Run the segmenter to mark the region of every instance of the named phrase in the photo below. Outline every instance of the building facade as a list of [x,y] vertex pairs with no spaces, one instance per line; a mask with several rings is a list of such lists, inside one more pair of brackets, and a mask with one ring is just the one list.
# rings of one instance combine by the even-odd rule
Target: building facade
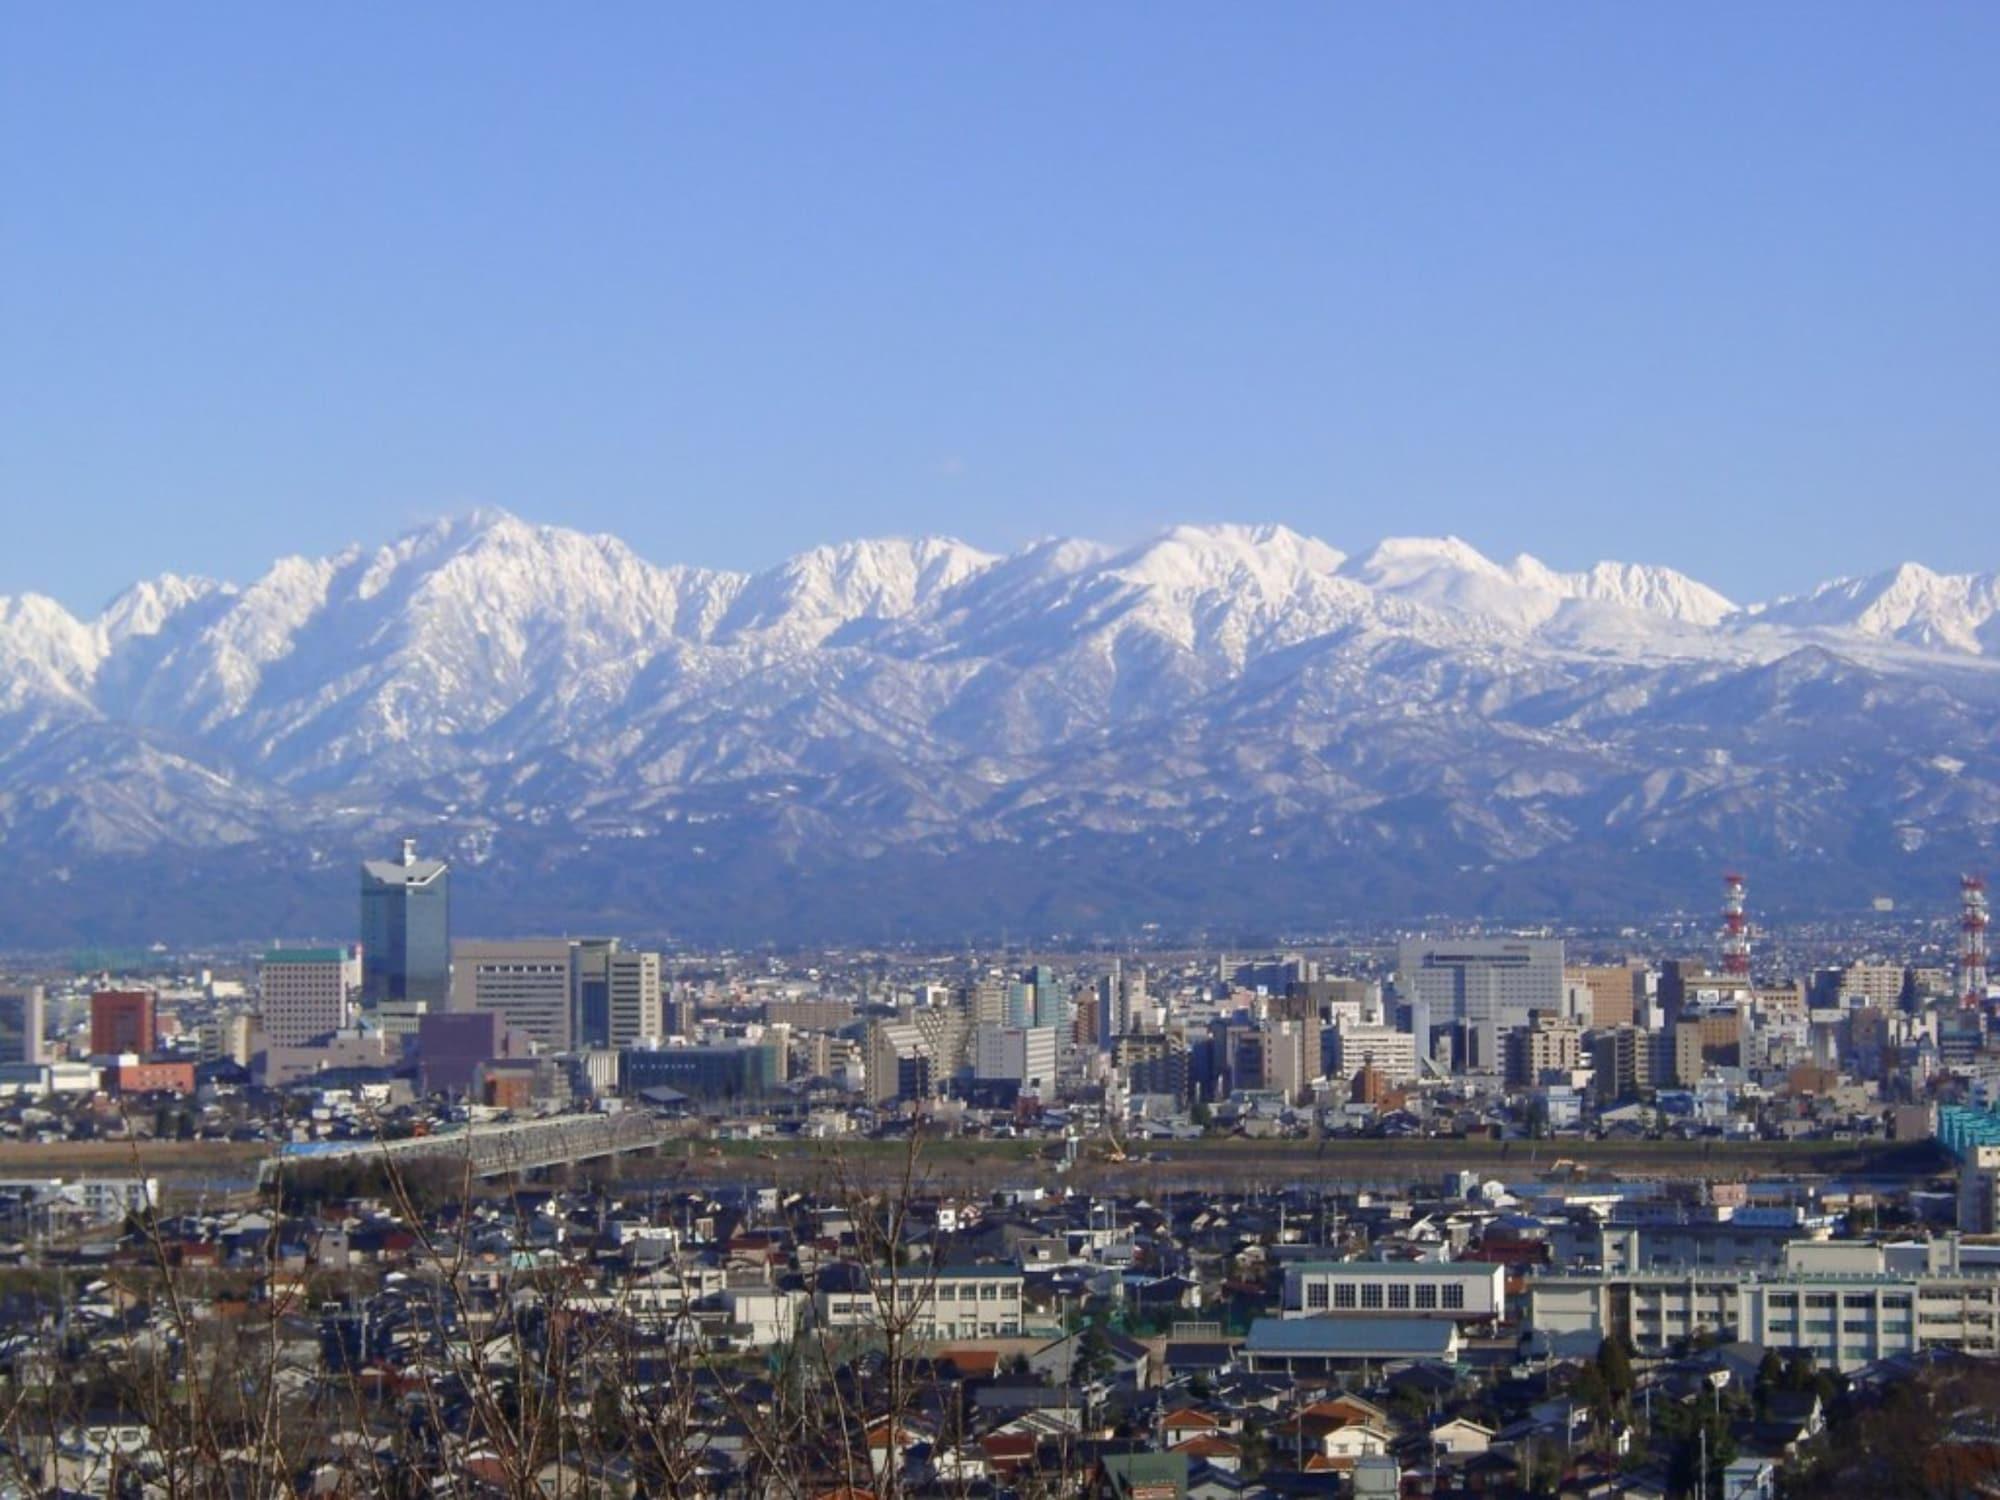
[[90,1006],[91,1055],[96,1056],[135,1055],[143,1059],[154,1051],[157,1038],[157,1022],[154,994],[149,991],[102,991],[92,995]]
[[363,862],[360,885],[360,918],[363,955],[362,1002],[421,1001],[440,1008],[450,995],[449,868],[445,861],[417,858],[415,841],[405,839],[399,859]]
[[737,1046],[674,1046],[655,1049],[631,1049],[619,1052],[619,1092],[629,1095],[651,1088],[670,1088],[697,1100],[723,1102],[734,1099],[760,1097],[777,1089],[785,1080],[785,1053],[781,1046],[764,1044]]
[[40,1065],[48,1059],[44,1039],[44,990],[39,986],[26,986],[18,990],[0,993],[0,1065]]
[[610,955],[607,976],[608,989],[609,1047],[620,1048],[657,1044],[666,1037],[662,1003],[661,957],[655,952],[622,951]]
[[572,943],[566,939],[515,939],[511,940],[462,940],[452,944],[450,1010],[459,1013],[483,1011],[498,1015],[507,1027],[523,1032],[541,1051],[562,1052],[572,1047]]
[[346,1027],[351,1022],[353,1002],[362,984],[362,958],[358,948],[331,948],[275,949],[264,954],[259,971],[260,997],[264,1031],[269,1040],[284,1045],[300,1045]]
[[1023,1279],[1020,1270],[998,1265],[932,1270],[918,1267],[870,1276],[842,1277],[837,1285],[819,1290],[815,1300],[820,1325],[830,1330],[862,1333],[883,1327],[892,1308],[912,1336],[923,1341],[1018,1337],[1022,1331]]
[[1530,1282],[1530,1326],[1557,1352],[1589,1353],[1606,1336],[1624,1337],[1640,1354],[1659,1355],[1698,1333],[1754,1341],[1772,1349],[1810,1351],[1820,1364],[1845,1372],[1884,1358],[1936,1347],[1989,1356],[2000,1351],[2000,1274],[1956,1269],[1949,1248],[1933,1241],[1935,1270],[1898,1274],[1882,1269],[1878,1249],[1873,1267],[1856,1270],[1817,1270],[1795,1265],[1774,1273],[1695,1269],[1676,1272],[1539,1277]]
[[1440,1318],[1458,1322],[1483,1322],[1499,1317],[1504,1308],[1505,1270],[1500,1264],[1483,1262],[1400,1262],[1344,1261],[1300,1263],[1286,1267],[1281,1316],[1287,1318],[1315,1317],[1328,1314],[1392,1316],[1402,1318]]
[[1501,1039],[1507,1031],[1528,1025],[1533,1012],[1561,1014],[1565,989],[1564,945],[1560,939],[1502,939],[1434,941],[1407,938],[1398,947],[1398,988],[1405,1001],[1422,1008],[1433,1027],[1456,1022],[1464,1027],[1470,1056],[1463,1060],[1473,1068],[1496,1071],[1502,1066]]

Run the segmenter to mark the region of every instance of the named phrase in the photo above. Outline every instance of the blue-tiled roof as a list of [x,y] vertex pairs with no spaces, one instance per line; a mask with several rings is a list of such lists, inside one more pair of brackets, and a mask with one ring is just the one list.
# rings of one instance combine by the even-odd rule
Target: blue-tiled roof
[[1254,1320],[1244,1349],[1251,1354],[1288,1354],[1337,1358],[1383,1357],[1440,1358],[1449,1355],[1455,1330],[1451,1323],[1434,1319],[1330,1316],[1287,1319],[1265,1317]]

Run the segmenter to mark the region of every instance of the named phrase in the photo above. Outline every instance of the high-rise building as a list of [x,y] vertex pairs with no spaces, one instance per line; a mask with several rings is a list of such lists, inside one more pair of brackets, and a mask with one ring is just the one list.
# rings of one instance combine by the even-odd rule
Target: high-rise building
[[1574,1023],[1553,1015],[1537,1014],[1531,1027],[1508,1033],[1506,1043],[1508,1083],[1525,1087],[1541,1084],[1544,1074],[1552,1072],[1568,1073],[1579,1068],[1581,1052],[1579,1029]]
[[667,1034],[669,1038],[692,1038],[699,1029],[699,996],[691,989],[679,986],[665,1004]]
[[1899,1005],[1905,992],[1907,981],[1906,971],[1901,964],[1858,962],[1848,966],[1840,975],[1838,991],[1841,998],[1888,1009]]
[[1594,1030],[1590,1040],[1590,1055],[1594,1076],[1593,1085],[1600,1102],[1611,1103],[1649,1092],[1671,1075],[1677,1062],[1674,1038],[1630,1026]]
[[357,948],[313,948],[277,949],[265,953],[260,966],[260,995],[264,1032],[269,1041],[282,1045],[300,1045],[344,1028],[351,1023],[353,1002],[361,984],[362,955]]
[[1564,996],[1564,948],[1561,939],[1505,939],[1435,941],[1406,939],[1399,948],[1398,985],[1405,1000],[1426,1005],[1431,1025],[1462,1024],[1470,1044],[1469,1066],[1496,1071],[1504,1062],[1500,1041],[1506,1032],[1528,1025],[1533,1012],[1561,1013]]
[[1047,966],[1036,966],[1025,971],[1006,987],[1004,1025],[1018,1029],[1056,1026],[1065,1027],[1069,1024],[1069,999],[1067,988],[1056,978],[1055,971]]
[[1054,1090],[1058,1057],[1058,1035],[1054,1027],[1005,1028],[985,1026],[976,1029],[974,1048],[974,1077],[981,1080],[1014,1080],[1025,1093],[1044,1095]]
[[1096,1052],[1104,1035],[1105,1016],[1108,1008],[1106,1004],[1102,986],[1109,981],[1100,981],[1099,986],[1088,992],[1082,1002],[1075,1005],[1071,1028],[1071,1038],[1078,1047],[1086,1051]]
[[611,983],[611,964],[620,947],[618,938],[577,940],[572,946],[572,1035],[575,1045],[581,1048],[603,1048],[612,1046]]
[[254,1017],[248,1012],[236,1012],[211,1019],[202,1023],[198,1029],[197,1040],[200,1062],[207,1063],[227,1060],[245,1068],[249,1067],[257,1049],[259,1034]]
[[1266,1085],[1284,1094],[1290,1103],[1310,1102],[1313,1082],[1322,1072],[1321,1028],[1317,1015],[1313,1013],[1301,1019],[1268,1020],[1263,1027]]
[[1720,1005],[1751,1005],[1756,988],[1744,975],[1710,973],[1694,963],[1670,958],[1662,964],[1658,989],[1658,997],[1666,1026],[1673,1027],[1687,1013]]
[[1234,1024],[1227,1027],[1222,1038],[1222,1058],[1229,1094],[1272,1088],[1265,1032],[1261,1026]]
[[1128,1093],[1169,1095],[1177,1099],[1186,1099],[1189,1089],[1189,1061],[1186,1041],[1178,1035],[1160,1032],[1145,1033],[1131,1032],[1117,1037],[1114,1042],[1114,1064],[1125,1079]]
[[1958,1202],[1958,1227],[1961,1232],[1980,1235],[1991,1235],[2000,1231],[2000,1145],[1975,1145],[1969,1149],[1960,1167]]
[[93,995],[91,1001],[91,1053],[95,1056],[134,1054],[145,1059],[156,1046],[157,1026],[154,994],[149,991],[102,991]]
[[41,1064],[47,1060],[43,1038],[44,1028],[44,992],[40,986],[27,986],[16,990],[0,992],[0,1064]]
[[665,1035],[662,1003],[660,954],[652,952],[620,951],[608,956],[609,1046],[619,1048],[657,1044]]
[[1642,967],[1622,965],[1585,965],[1568,971],[1572,980],[1579,981],[1590,990],[1591,1006],[1587,1024],[1599,1029],[1644,1024],[1644,1003],[1646,992],[1647,971]]
[[1688,1016],[1676,1023],[1671,1032],[1673,1082],[1679,1088],[1692,1088],[1700,1083],[1703,1071],[1703,1023],[1699,1017]]
[[365,861],[361,873],[361,939],[363,951],[363,1002],[424,1001],[434,1008],[444,1005],[450,993],[449,866],[444,860],[418,859],[414,839],[404,839],[399,859]]
[[965,993],[964,1004],[971,1024],[975,1026],[1003,1026],[1009,1024],[1011,987],[1007,981],[995,975],[988,975],[969,986]]
[[571,965],[572,945],[568,939],[530,939],[522,940],[461,940],[451,944],[451,1011],[487,1011],[499,1015],[509,1027],[525,1033],[543,1053],[567,1051],[572,1046],[571,1017],[572,991]]

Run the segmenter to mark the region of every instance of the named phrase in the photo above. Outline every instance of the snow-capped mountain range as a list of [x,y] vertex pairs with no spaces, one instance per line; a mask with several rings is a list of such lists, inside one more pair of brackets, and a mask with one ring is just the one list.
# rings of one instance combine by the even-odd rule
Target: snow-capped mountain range
[[618,541],[480,511],[326,559],[285,558],[246,586],[168,575],[134,585],[89,621],[40,596],[0,597],[0,870],[19,899],[0,912],[0,943],[35,947],[105,937],[341,930],[353,858],[410,829],[459,862],[461,910],[480,925],[762,937],[1133,930],[1453,911],[1537,912],[1706,903],[1720,861],[1770,876],[1766,899],[1836,908],[1880,892],[1945,903],[1959,864],[1978,864],[2000,818],[2000,575],[1940,575],[1914,565],[1744,606],[1671,569],[1614,563],[1563,573],[1526,556],[1496,563],[1459,540],[1390,539],[1354,556],[1281,527],[1181,526],[1127,550],[1063,538],[1000,557],[947,538],[857,541],[811,550],[759,575],[650,564]]

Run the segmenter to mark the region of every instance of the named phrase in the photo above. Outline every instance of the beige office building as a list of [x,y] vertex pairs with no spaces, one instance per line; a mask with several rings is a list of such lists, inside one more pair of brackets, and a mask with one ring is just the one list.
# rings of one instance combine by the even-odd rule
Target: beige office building
[[451,1006],[452,1011],[488,1011],[501,1015],[509,1027],[525,1032],[542,1052],[566,1052],[571,1047],[571,942],[566,939],[528,939],[524,940],[457,940],[452,943]]
[[608,957],[610,1044],[615,1049],[662,1041],[665,1035],[661,986],[661,965],[659,953],[618,951]]
[[1566,974],[1567,980],[1585,985],[1591,992],[1591,1013],[1588,1024],[1594,1028],[1606,1029],[1640,1023],[1644,1017],[1644,999],[1647,971],[1640,966],[1586,965],[1572,967]]

